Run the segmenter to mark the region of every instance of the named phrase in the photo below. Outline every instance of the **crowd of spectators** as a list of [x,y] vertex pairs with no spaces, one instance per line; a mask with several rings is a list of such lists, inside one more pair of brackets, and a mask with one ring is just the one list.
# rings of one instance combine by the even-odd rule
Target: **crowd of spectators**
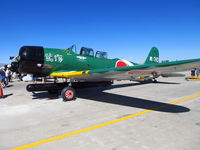
[[23,77],[27,76],[24,74],[16,73],[11,71],[10,69],[10,65],[5,65],[5,66],[0,68],[0,81],[1,87],[5,87],[9,85],[9,83],[14,81],[15,80],[22,81],[23,79]]
[[[34,83],[38,83],[36,82],[42,83],[46,83],[46,77],[42,77],[38,78],[31,76],[33,75],[28,74],[24,74],[13,72],[12,72],[10,68],[12,66],[8,65],[4,65],[6,66],[0,68],[0,84],[2,88],[3,86],[3,88],[8,86],[10,82],[17,81],[23,81],[28,82],[32,81]],[[54,82],[57,82],[57,78],[54,78]]]

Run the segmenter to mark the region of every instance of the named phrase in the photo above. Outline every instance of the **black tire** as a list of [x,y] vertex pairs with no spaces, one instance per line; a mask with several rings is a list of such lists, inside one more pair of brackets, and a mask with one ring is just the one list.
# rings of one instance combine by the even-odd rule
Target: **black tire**
[[69,101],[77,99],[76,98],[76,91],[71,87],[67,87],[65,88],[61,91],[61,95],[63,99],[63,101]]

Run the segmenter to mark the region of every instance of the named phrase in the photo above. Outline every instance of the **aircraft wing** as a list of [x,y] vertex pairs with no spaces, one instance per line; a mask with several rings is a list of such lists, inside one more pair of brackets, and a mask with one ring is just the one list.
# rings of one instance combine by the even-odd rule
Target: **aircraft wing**
[[137,65],[133,66],[109,68],[98,69],[79,71],[72,71],[74,72],[64,71],[54,72],[49,75],[51,76],[58,77],[71,78],[79,80],[126,80],[133,79],[136,77],[148,75],[156,76],[160,76],[160,75],[174,72],[178,72],[190,70],[195,68],[200,69],[200,59],[191,59],[187,60],[175,61],[170,62],[160,63],[151,64]]

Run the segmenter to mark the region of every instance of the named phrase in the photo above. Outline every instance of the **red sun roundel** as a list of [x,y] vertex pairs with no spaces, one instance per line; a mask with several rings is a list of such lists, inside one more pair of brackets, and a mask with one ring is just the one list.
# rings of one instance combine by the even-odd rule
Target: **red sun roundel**
[[124,67],[128,66],[124,61],[120,60],[116,62],[116,67]]

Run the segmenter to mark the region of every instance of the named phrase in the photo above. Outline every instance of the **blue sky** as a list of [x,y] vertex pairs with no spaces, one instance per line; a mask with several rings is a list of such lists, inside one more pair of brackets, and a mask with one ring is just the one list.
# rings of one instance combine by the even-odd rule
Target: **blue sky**
[[108,52],[111,59],[117,57],[130,60],[136,62],[143,62],[152,46],[156,46],[160,51],[160,59],[180,60],[181,59],[200,58],[200,2],[199,0],[0,0],[0,62],[9,63],[8,56],[18,55],[19,48],[24,45],[28,45],[41,46],[51,48],[60,48],[64,49],[73,44],[77,45],[79,50],[81,46],[90,47],[99,50],[103,50]]

